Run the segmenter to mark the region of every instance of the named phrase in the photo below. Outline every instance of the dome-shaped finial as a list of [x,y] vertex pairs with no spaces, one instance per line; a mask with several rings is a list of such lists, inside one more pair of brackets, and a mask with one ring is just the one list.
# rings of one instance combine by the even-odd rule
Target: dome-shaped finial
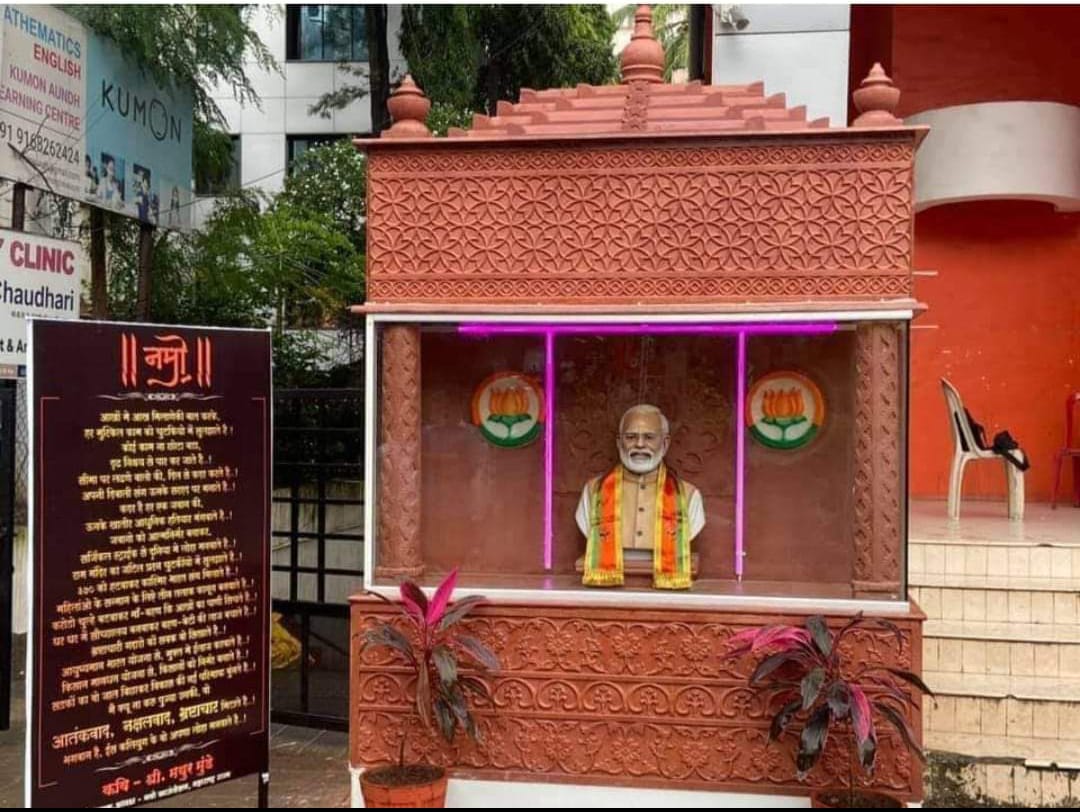
[[406,75],[387,101],[387,106],[393,121],[392,126],[382,132],[381,137],[402,138],[415,138],[432,137],[426,125],[426,119],[432,103],[415,83],[410,74]]
[[853,101],[860,114],[853,122],[854,127],[863,127],[894,126],[903,123],[894,114],[900,99],[900,91],[886,73],[880,63],[875,63],[866,78],[860,83],[860,87],[853,92]]
[[638,5],[635,12],[635,25],[631,41],[622,52],[620,59],[621,63],[621,76],[623,84],[634,81],[662,82],[665,62],[664,49],[654,36],[652,25],[652,14],[650,5]]

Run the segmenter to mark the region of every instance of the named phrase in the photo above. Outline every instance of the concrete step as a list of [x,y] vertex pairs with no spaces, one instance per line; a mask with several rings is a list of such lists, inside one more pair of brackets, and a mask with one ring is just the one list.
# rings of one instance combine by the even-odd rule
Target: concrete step
[[910,589],[911,596],[931,620],[1076,625],[1080,616],[1080,592],[1064,584],[1055,589],[1043,579],[1020,578],[1004,580],[1000,586],[988,587],[981,584],[978,578],[958,575],[947,582],[951,585],[927,585],[913,584]]
[[981,576],[1005,576],[1066,579],[1080,579],[1080,523],[1078,523],[1076,542],[1034,542],[1023,540],[1001,542],[956,540],[943,542],[939,540],[920,541],[913,538],[909,541],[908,567],[910,576],[913,580],[924,574],[938,574]]
[[[941,674],[927,674],[928,681],[937,694],[924,702],[924,742],[928,748],[977,758],[1017,759],[1034,764],[1080,765],[1080,702],[1045,698],[1052,690],[1053,680],[1046,680],[1041,685],[1023,684],[1000,685],[988,684],[973,686],[972,691],[981,691],[987,695],[948,693]],[[1009,689],[1029,693],[1028,697],[1000,695]],[[1074,697],[1079,687],[1075,682],[1068,689]],[[974,681],[964,674],[964,686]]]
[[971,622],[927,621],[924,625],[923,670],[971,675],[1032,676],[1080,678],[1080,626],[1061,626],[1054,624],[995,624]]
[[1080,644],[1080,624],[1051,624],[963,621],[926,620],[923,630],[924,637],[1003,642],[1055,643],[1064,645],[1073,644]]
[[1009,760],[1035,768],[1055,766],[1062,770],[1080,770],[1080,742],[1024,736],[1002,736],[977,733],[948,732],[927,729],[924,734],[924,745],[927,749],[942,753],[949,753],[967,756],[971,758],[998,761]]
[[1063,591],[1071,592],[1080,591],[1080,579],[1068,578],[1053,578],[1007,575],[1003,576],[941,574],[924,573],[913,576],[909,574],[909,579],[912,585],[959,589],[986,589],[1024,591],[1044,591],[1048,592]]
[[[1080,775],[1072,764],[1073,769],[1059,768],[1033,759],[1028,767],[1024,759],[981,759],[937,753],[931,755],[931,768],[927,774],[928,798],[940,797],[950,806],[966,808],[978,808],[990,806],[1020,806],[1030,808],[1075,808],[1080,797]],[[964,746],[968,737],[961,734],[960,748]]]
[[1075,798],[1080,796],[1080,511],[1029,506],[1024,522],[1008,522],[1002,505],[964,504],[959,523],[945,519],[942,505],[915,504],[912,509],[908,555],[909,592],[929,617],[923,627],[923,676],[937,695],[924,701],[924,743],[956,771],[974,802],[1034,806],[1076,806]]
[[924,679],[936,695],[924,701],[924,743],[932,749],[979,758],[1017,759],[1045,765],[1054,762],[1080,765],[1080,678],[1002,675],[979,675],[924,669]]
[[[928,669],[924,668],[923,677],[928,686],[939,696],[949,696],[969,698],[1012,699],[1034,702],[1055,703],[1062,705],[1076,704],[1076,710],[1080,715],[1080,677],[1004,674],[974,674]],[[1075,735],[1080,741],[1080,716],[1078,716]]]

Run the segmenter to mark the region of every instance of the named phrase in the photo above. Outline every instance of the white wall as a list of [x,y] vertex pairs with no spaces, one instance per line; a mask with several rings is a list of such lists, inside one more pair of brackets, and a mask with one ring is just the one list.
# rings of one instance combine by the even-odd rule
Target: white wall
[[[256,188],[272,193],[281,190],[286,172],[286,135],[331,134],[354,135],[368,132],[371,126],[370,101],[366,96],[324,119],[307,111],[322,95],[345,84],[362,84],[366,80],[344,74],[334,62],[286,62],[286,15],[284,3],[249,7],[250,22],[278,64],[280,71],[263,70],[253,60],[247,62],[247,73],[260,100],[260,105],[240,105],[224,87],[212,94],[224,114],[228,132],[241,138],[240,184],[245,188]],[[404,74],[406,65],[400,51],[401,5],[391,5],[388,9],[388,42],[392,82]],[[195,205],[193,217],[196,225],[205,221],[213,206],[212,200],[204,199]]]
[[948,203],[985,199],[1023,199],[1050,202],[1060,211],[1080,211],[1080,107],[1052,102],[1008,101],[952,106],[924,112],[906,119],[905,124],[930,126],[930,131],[917,153],[915,185],[917,210]]
[[850,6],[846,4],[826,5],[773,5],[743,4],[738,7],[750,23],[740,31],[721,27],[717,11],[719,4],[713,4],[712,84],[742,84],[764,80],[766,94],[786,93],[788,107],[806,105],[808,120],[828,116],[831,126],[846,126],[848,103],[848,66],[850,30]]

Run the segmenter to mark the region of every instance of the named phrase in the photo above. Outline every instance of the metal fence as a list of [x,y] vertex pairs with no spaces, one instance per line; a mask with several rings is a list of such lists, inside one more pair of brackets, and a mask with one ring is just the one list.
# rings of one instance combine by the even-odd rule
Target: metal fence
[[363,588],[363,389],[309,389],[275,391],[272,556],[273,632],[272,715],[275,721],[336,729],[347,729],[349,635],[348,596]]

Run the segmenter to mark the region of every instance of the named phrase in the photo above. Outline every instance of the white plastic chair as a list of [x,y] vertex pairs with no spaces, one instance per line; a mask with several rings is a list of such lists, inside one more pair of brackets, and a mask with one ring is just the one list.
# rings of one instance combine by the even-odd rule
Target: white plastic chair
[[[1023,520],[1024,508],[1024,472],[990,449],[981,448],[969,424],[959,393],[951,383],[942,377],[941,382],[947,406],[954,444],[954,455],[951,467],[947,506],[948,518],[958,520],[964,469],[968,462],[974,460],[994,460],[1004,465],[1007,482],[1009,519]],[[1019,449],[1012,451],[1027,460],[1026,454]]]

